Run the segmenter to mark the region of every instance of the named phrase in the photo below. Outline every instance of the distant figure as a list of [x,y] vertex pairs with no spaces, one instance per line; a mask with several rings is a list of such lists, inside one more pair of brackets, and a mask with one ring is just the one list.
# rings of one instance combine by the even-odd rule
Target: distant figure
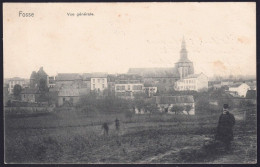
[[115,124],[116,130],[119,131],[120,125],[119,121],[116,117]]
[[220,115],[218,125],[216,134],[215,139],[221,141],[225,144],[225,147],[226,151],[230,152],[231,150],[231,142],[233,139],[233,127],[235,123],[235,119],[233,114],[229,113],[228,107],[229,108],[228,104],[224,104],[223,107],[223,113]]
[[103,123],[102,128],[104,131],[104,135],[108,135],[109,127],[107,123]]

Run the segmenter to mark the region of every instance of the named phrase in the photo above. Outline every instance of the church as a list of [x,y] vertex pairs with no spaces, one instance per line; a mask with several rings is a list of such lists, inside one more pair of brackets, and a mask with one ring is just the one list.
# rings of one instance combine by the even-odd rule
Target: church
[[[175,84],[180,82],[183,83],[182,81],[192,76],[192,78],[199,76],[200,76],[201,79],[201,75],[195,75],[194,76],[194,71],[193,62],[188,59],[188,53],[186,48],[186,44],[184,38],[183,38],[181,46],[180,54],[180,58],[178,62],[176,64],[175,62],[175,67],[169,68],[131,68],[128,70],[128,74],[138,74],[142,76],[144,81],[144,86],[153,86],[157,87],[159,93],[164,93],[175,90],[179,91],[190,90],[191,87],[185,86],[182,85],[181,89]],[[205,87],[206,91],[207,90],[208,86],[208,79],[204,77],[203,79],[207,81],[203,82],[204,85],[201,87]],[[199,79],[195,80],[196,81],[192,84],[194,85],[198,85],[195,82]],[[193,90],[198,91],[197,86],[196,89],[194,88]]]

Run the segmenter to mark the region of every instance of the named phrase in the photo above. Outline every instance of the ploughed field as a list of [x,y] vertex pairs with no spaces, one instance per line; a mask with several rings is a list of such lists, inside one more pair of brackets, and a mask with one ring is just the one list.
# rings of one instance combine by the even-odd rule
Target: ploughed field
[[[234,128],[234,141],[232,145],[233,149],[233,153],[224,153],[221,148],[216,151],[205,150],[203,146],[206,140],[214,137],[214,132],[217,125],[219,114],[209,115],[197,115],[193,116],[183,115],[156,114],[150,115],[137,115],[127,116],[127,114],[109,113],[87,114],[78,112],[74,109],[70,110],[64,109],[64,111],[49,113],[22,114],[18,115],[10,114],[5,114],[5,162],[8,163],[256,163],[256,151],[257,147],[256,130],[256,109],[248,110],[246,114],[246,120],[244,120],[244,111],[232,111],[236,118],[236,124]],[[101,126],[103,122],[109,122],[109,136],[104,135]],[[115,120],[117,117],[120,121],[120,132],[115,131]]]

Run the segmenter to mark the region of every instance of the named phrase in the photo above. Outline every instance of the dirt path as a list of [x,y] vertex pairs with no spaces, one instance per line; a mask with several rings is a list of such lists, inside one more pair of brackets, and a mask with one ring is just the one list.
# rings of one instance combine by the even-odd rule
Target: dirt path
[[194,150],[194,147],[188,146],[187,146],[183,148],[179,148],[177,149],[171,150],[165,153],[156,155],[157,156],[150,157],[146,159],[139,162],[137,163],[152,163],[157,161],[161,159],[166,156],[168,156],[174,154],[178,154],[181,150],[193,148]]

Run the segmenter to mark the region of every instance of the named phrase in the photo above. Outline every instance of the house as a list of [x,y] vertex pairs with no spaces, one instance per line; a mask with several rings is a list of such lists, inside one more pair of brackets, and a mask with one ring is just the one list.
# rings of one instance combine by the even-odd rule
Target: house
[[78,103],[80,98],[80,94],[79,89],[71,88],[64,88],[60,90],[58,94],[58,106],[67,105],[72,106]]
[[15,85],[19,85],[23,88],[30,86],[28,85],[28,81],[25,79],[17,77],[15,77],[10,79],[9,78],[8,85],[8,90],[9,94],[13,94],[13,89]]
[[25,90],[24,88],[20,94],[21,98],[22,101],[27,102],[37,102],[39,98],[40,94],[38,90],[35,88],[25,88]]
[[230,86],[229,89],[230,92],[237,92],[237,94],[241,97],[246,97],[246,94],[249,89],[250,91],[250,85],[249,87],[246,83],[242,83],[242,84]]
[[59,88],[56,86],[52,87],[50,87],[49,90],[48,95],[49,93],[49,97],[48,100],[49,98],[49,103],[53,105],[56,105],[57,107],[58,103],[58,98]]
[[91,76],[91,91],[97,91],[99,94],[99,92],[103,92],[106,88],[107,90],[108,85],[107,82],[107,78],[108,74],[106,73],[92,73]]
[[[172,115],[171,109],[172,107],[177,106],[181,106],[185,109],[182,112],[182,113],[191,115],[195,115],[195,105],[193,96],[189,95],[184,95],[186,96],[156,96],[156,103],[160,111],[160,112],[164,112],[171,113]],[[189,106],[191,107],[190,111],[187,112],[186,110],[187,106]]]
[[121,74],[117,76],[115,80],[115,95],[119,97],[126,98],[134,98],[134,96],[136,93],[140,93],[144,91],[143,90],[144,85],[142,82],[142,78],[140,75],[130,74]]
[[83,80],[81,75],[77,73],[58,73],[56,77],[55,78],[55,83],[58,88],[64,88],[68,87],[69,88],[74,87],[72,88],[77,88],[81,87]]
[[192,74],[185,77],[184,77],[176,82],[175,86],[175,90],[180,91],[188,91],[186,90],[199,91],[208,90],[208,78],[205,74],[201,73],[199,74]]
[[141,83],[130,83],[126,84],[115,84],[115,95],[119,97],[126,98],[134,98],[134,96],[136,93],[140,93],[143,92],[143,84]]

